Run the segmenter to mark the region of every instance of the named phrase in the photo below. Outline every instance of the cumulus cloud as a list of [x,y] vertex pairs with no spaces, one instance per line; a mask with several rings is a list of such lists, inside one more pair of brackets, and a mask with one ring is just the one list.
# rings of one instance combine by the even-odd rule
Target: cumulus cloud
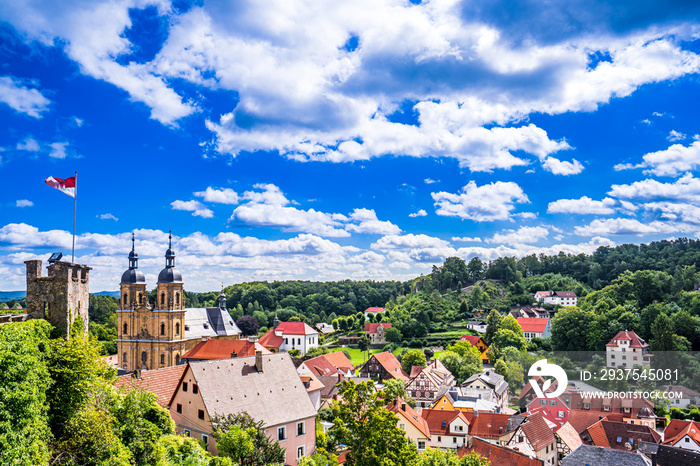
[[345,229],[352,232],[361,233],[389,235],[401,233],[401,229],[396,225],[388,221],[380,221],[373,209],[363,209],[355,209],[349,216],[350,220],[356,222],[346,225]]
[[238,195],[233,189],[229,188],[224,188],[216,189],[211,187],[207,187],[205,191],[203,191],[192,193],[198,197],[202,197],[205,202],[219,203],[224,204],[238,204]]
[[685,134],[678,132],[672,129],[666,139],[672,142],[678,141],[686,139],[687,136]]
[[214,215],[213,211],[200,202],[195,200],[185,201],[177,200],[172,202],[171,203],[172,209],[192,212],[192,216],[198,216],[204,218],[212,218]]
[[562,161],[553,157],[548,157],[544,160],[543,167],[544,169],[556,175],[572,175],[581,173],[584,169],[584,166],[574,158],[572,162]]
[[10,76],[0,76],[0,102],[5,103],[16,111],[35,118],[41,118],[43,112],[47,111],[51,102],[37,90],[26,86],[19,80]]
[[597,201],[585,196],[578,199],[562,199],[549,203],[547,213],[554,213],[577,214],[582,215],[586,214],[605,215],[613,214],[616,210],[612,207],[617,203],[613,198],[605,198],[601,201]]
[[478,187],[474,181],[470,181],[458,194],[444,192],[430,193],[437,207],[436,214],[443,216],[458,217],[462,219],[467,219],[479,222],[508,219],[514,209],[516,203],[525,203],[529,202],[528,198],[517,184],[513,182],[496,182]]
[[427,212],[423,209],[419,209],[417,212],[409,214],[409,217],[420,217],[427,216]]
[[30,207],[34,205],[34,204],[32,201],[24,199],[20,200],[17,200],[16,203],[16,207]]
[[351,235],[343,227],[342,223],[347,217],[337,214],[329,214],[312,209],[304,210],[281,205],[256,203],[252,202],[240,206],[235,209],[229,221],[237,220],[252,226],[278,228],[286,232],[296,232],[301,231],[331,237],[347,237]]
[[50,144],[51,150],[49,154],[50,157],[55,158],[61,159],[65,159],[67,155],[67,151],[66,149],[69,144],[66,142],[61,143],[57,142]]
[[445,258],[456,254],[456,250],[450,246],[449,242],[436,237],[432,237],[424,234],[407,234],[403,235],[386,235],[370,245],[371,249],[389,253],[388,256],[396,260],[403,261],[431,262],[436,263],[444,260]]
[[482,242],[482,239],[479,237],[451,237],[452,241],[459,242]]
[[36,152],[40,150],[40,146],[38,142],[34,139],[29,137],[23,140],[16,145],[16,149],[23,151]]
[[256,184],[252,187],[262,191],[245,191],[242,197],[245,201],[250,201],[254,203],[261,203],[275,205],[285,205],[289,204],[289,200],[284,195],[281,191],[280,188],[273,184]]
[[672,183],[664,183],[651,179],[647,179],[629,184],[625,185],[612,185],[609,195],[624,199],[670,199],[692,201],[700,200],[700,179],[695,178],[691,173],[687,173],[682,177]]
[[425,180],[424,178],[424,183],[429,185],[437,182],[437,180],[434,180],[430,178],[426,178]]
[[549,230],[546,228],[541,226],[533,227],[527,227],[523,226],[516,230],[509,229],[495,234],[492,238],[486,239],[486,243],[507,244],[522,244],[535,243],[542,239],[546,238],[549,234]]
[[107,214],[102,214],[98,216],[101,219],[106,220],[104,219],[118,221],[118,218],[114,216],[114,215],[110,213],[105,213]]
[[612,218],[610,219],[597,219],[593,221],[588,225],[582,226],[577,226],[573,229],[577,235],[582,236],[626,235],[631,235],[638,236],[656,234],[664,234],[678,232],[686,232],[693,231],[695,228],[688,225],[660,221],[642,222],[636,219],[624,218]]

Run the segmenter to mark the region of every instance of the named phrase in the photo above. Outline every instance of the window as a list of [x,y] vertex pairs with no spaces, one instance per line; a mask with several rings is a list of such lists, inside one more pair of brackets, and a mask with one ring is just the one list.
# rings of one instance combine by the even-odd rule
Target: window
[[192,436],[191,435],[191,434],[190,430],[186,429],[184,431],[184,435],[188,437]]
[[560,417],[564,417],[565,415],[564,411],[557,411],[557,416]]
[[192,391],[193,394],[198,394],[198,386],[197,384],[193,384]]
[[286,431],[285,427],[279,427],[278,430],[277,434],[278,436],[278,441],[286,440]]
[[163,354],[161,354],[160,359],[160,364],[164,365],[165,363],[165,355]]
[[127,352],[123,352],[123,362],[126,363],[127,361]]
[[453,437],[453,443],[457,443],[457,438],[455,437]]
[[180,363],[180,358],[179,354],[176,354],[175,361],[176,359],[176,365],[179,365]]
[[204,434],[202,434],[202,442],[206,445],[208,445],[209,441],[209,439],[208,435]]
[[425,441],[419,441],[418,444],[418,450],[424,450],[425,448]]
[[165,304],[165,294],[163,293],[161,293],[160,298],[160,304],[163,305]]
[[175,301],[176,305],[179,305],[180,303],[180,297],[179,293],[175,293]]
[[123,300],[123,304],[126,305],[127,305],[128,301],[128,294],[126,293],[124,293]]
[[180,324],[178,323],[176,323],[175,328],[175,334],[178,335],[180,334]]
[[123,334],[127,334],[128,332],[128,328],[127,323],[124,323],[123,326]]
[[160,335],[165,335],[165,324],[163,323],[161,323],[160,328]]
[[146,350],[145,352],[144,350],[141,355],[142,362],[145,363],[146,363],[147,359],[148,359]]
[[182,413],[182,404],[177,403],[179,404],[176,405],[176,412],[178,413]]
[[183,392],[187,392],[188,390],[188,384],[187,382],[183,382],[182,387]]
[[299,459],[304,456],[304,446],[299,446],[297,449],[297,459]]
[[303,421],[297,423],[297,435],[300,436],[305,434],[305,425]]
[[439,435],[437,438],[437,442],[440,443],[441,442],[441,438]]
[[543,405],[547,405],[547,403],[546,399],[540,399],[540,404]]
[[583,405],[584,409],[590,409],[590,403],[584,403]]
[[557,401],[555,400],[551,400],[550,403],[550,405],[555,406],[557,405]]
[[138,300],[139,304],[143,304],[143,297],[142,293],[139,293],[138,296]]
[[198,410],[198,417],[201,421],[202,420],[205,418],[204,414],[204,410],[200,410],[202,409]]

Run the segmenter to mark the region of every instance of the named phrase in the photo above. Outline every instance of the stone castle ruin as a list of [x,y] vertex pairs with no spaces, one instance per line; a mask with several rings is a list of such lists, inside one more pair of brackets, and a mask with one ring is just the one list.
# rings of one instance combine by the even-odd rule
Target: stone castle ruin
[[42,276],[42,260],[30,260],[25,262],[27,286],[26,299],[26,311],[30,318],[40,318],[48,320],[55,327],[62,330],[65,335],[69,337],[71,326],[78,316],[82,319],[84,332],[87,333],[89,321],[88,313],[89,303],[89,266],[60,261],[50,261],[48,268],[48,276]]

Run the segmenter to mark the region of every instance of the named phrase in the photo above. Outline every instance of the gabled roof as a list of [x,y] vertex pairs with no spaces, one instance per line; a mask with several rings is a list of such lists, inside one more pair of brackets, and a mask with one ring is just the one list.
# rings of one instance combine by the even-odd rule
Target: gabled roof
[[620,331],[606,346],[614,347],[618,346],[619,341],[623,340],[630,341],[629,348],[646,348],[650,346],[633,331],[624,330],[626,331]]
[[581,438],[575,428],[568,422],[567,422],[555,431],[555,436],[559,438],[561,442],[568,446],[571,451],[575,450],[579,446],[582,444]]
[[307,392],[309,393],[320,390],[324,390],[324,385],[314,374],[310,373],[303,373],[299,375],[302,382],[305,386]]
[[199,387],[200,394],[210,416],[224,415],[246,411],[257,421],[263,421],[266,427],[274,426],[316,417],[317,413],[296,370],[288,353],[277,353],[262,356],[263,371],[259,373],[255,366],[256,357],[246,357],[222,360],[192,362],[187,365]]
[[366,322],[364,328],[365,332],[370,333],[377,333],[377,329],[381,326],[385,329],[391,327],[392,325],[391,323],[387,323],[383,322],[379,323],[374,323]]
[[544,418],[540,413],[536,413],[529,416],[526,422],[522,423],[520,427],[535,451],[539,451],[549,445],[556,442],[554,435]]
[[679,385],[664,385],[656,387],[658,391],[665,392],[671,391],[676,392],[681,392],[683,399],[695,398],[700,397],[700,393],[685,386]]
[[114,387],[139,388],[150,392],[154,394],[158,397],[157,403],[163,407],[168,407],[171,399],[177,389],[181,378],[187,367],[186,365],[178,365],[170,367],[147,371],[142,371],[139,378],[135,378],[130,374],[118,377]]
[[507,432],[508,422],[510,415],[508,414],[500,414],[488,412],[479,412],[469,411],[464,413],[470,424],[469,434],[477,437],[489,439],[494,439],[499,437],[503,434]]
[[470,446],[463,446],[456,452],[460,458],[473,451],[489,460],[491,466],[544,466],[543,460],[532,458],[515,450],[490,443],[480,438],[474,437]]
[[387,351],[387,352],[378,353],[373,355],[368,362],[373,358],[381,365],[390,376],[406,381],[408,379],[408,375],[402,370],[401,364],[398,360],[392,353]]
[[[628,451],[626,444],[630,444],[632,449],[636,449],[640,442],[646,442],[659,443],[661,436],[657,432],[645,425],[632,424],[621,422],[617,422],[601,420],[587,429],[588,435],[594,445],[609,448]],[[631,444],[628,440],[632,439]]]
[[318,332],[307,324],[303,322],[282,322],[274,329],[276,332],[280,332],[284,335],[317,335]]
[[332,365],[326,358],[322,355],[317,357],[306,360],[302,364],[306,366],[311,373],[318,376],[331,376],[337,374],[338,372],[337,368]]
[[428,439],[430,439],[430,431],[427,422],[409,405],[400,397],[388,404],[386,408],[407,420],[423,434]]
[[317,378],[324,386],[321,392],[321,399],[327,399],[331,398],[337,394],[339,389],[339,385],[345,378],[340,374],[330,376],[317,376]]
[[324,356],[333,366],[342,370],[346,372],[355,370],[355,368],[345,354],[341,351],[337,351],[325,354]]
[[256,342],[251,342],[247,339],[243,340],[225,340],[211,339],[199,343],[193,348],[182,356],[183,359],[194,360],[202,360],[225,359],[233,357],[237,357],[254,356],[256,349],[268,354],[268,350]]
[[700,453],[686,449],[664,445],[649,443],[642,443],[639,447],[638,451],[643,453],[647,456],[656,455],[656,464],[662,466],[697,466],[700,462]]
[[283,342],[284,342],[284,338],[275,334],[273,329],[271,329],[263,335],[259,340],[259,343],[263,346],[267,348],[275,348],[279,349]]
[[569,414],[568,421],[574,428],[578,434],[580,434],[596,423],[601,420],[608,420],[607,414],[598,411],[580,410],[571,410]]
[[674,445],[687,435],[699,445],[700,445],[700,422],[683,420],[672,419],[664,432],[664,439],[663,444],[670,445]]
[[575,293],[571,291],[554,291],[554,293],[557,297],[562,298],[575,298],[577,297]]
[[476,346],[479,341],[480,341],[480,339],[482,344],[488,347],[481,337],[480,336],[468,335],[463,335],[460,339],[460,341],[465,341],[469,342],[472,346]]
[[381,307],[369,307],[363,312],[366,313],[381,313],[385,312],[385,308]]
[[523,331],[523,332],[536,333],[544,333],[546,329],[550,319],[544,318],[517,318],[517,321],[520,325]]
[[473,375],[463,382],[462,382],[461,386],[465,387],[470,385],[477,380],[481,381],[485,384],[491,387],[497,394],[501,395],[508,388],[508,384],[503,376],[493,371],[485,371]]
[[434,359],[426,366],[414,366],[411,371],[410,380],[406,385],[410,385],[416,378],[422,374],[432,382],[436,387],[440,387],[444,385],[452,386],[454,382],[454,378],[449,370],[438,360]]
[[[450,425],[454,420],[458,418],[462,419],[465,424],[470,425],[469,421],[462,411],[438,410],[424,408],[421,412],[421,416],[427,422],[431,435],[443,435],[450,434]],[[464,432],[465,436],[468,432]]]
[[[607,397],[603,398],[593,397],[584,399],[580,392],[573,392],[571,396],[571,401],[570,408],[573,410],[584,410],[584,404],[589,404],[589,411],[595,411],[607,417],[612,420],[611,414],[620,414],[630,418],[638,418],[641,412],[643,414],[649,409],[653,410],[653,403],[643,398],[635,398]],[[630,408],[630,413],[624,413],[624,408]],[[610,407],[607,411],[603,407]]]
[[200,339],[204,337],[229,336],[242,334],[240,330],[233,321],[233,319],[226,310],[217,307],[215,308],[185,308],[185,340]]
[[562,460],[561,466],[578,466],[582,465],[595,466],[650,466],[651,462],[647,460],[644,456],[634,453],[589,445],[581,445],[573,452]]

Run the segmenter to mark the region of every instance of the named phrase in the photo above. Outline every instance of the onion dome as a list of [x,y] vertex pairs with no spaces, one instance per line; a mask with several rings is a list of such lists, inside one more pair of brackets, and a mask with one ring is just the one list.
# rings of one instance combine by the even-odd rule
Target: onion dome
[[165,263],[165,267],[159,274],[157,283],[182,283],[182,276],[180,272],[175,269],[175,254],[172,248],[172,236],[170,233],[169,238],[169,247],[165,255],[166,260]]
[[132,249],[128,257],[129,259],[129,269],[124,272],[121,278],[121,284],[130,284],[145,283],[145,277],[143,273],[138,269],[138,255],[135,251],[135,237],[132,231]]
[[638,418],[654,418],[655,416],[652,410],[648,405],[644,405],[639,411],[638,414]]

